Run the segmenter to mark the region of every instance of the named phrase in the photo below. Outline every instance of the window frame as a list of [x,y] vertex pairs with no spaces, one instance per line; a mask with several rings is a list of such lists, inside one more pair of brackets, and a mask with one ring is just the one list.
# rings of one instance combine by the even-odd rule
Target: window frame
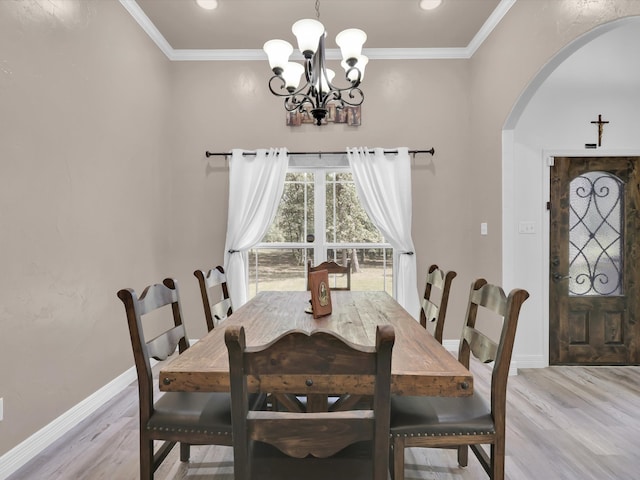
[[[327,204],[326,199],[327,174],[331,172],[340,173],[352,173],[346,154],[340,155],[317,154],[297,157],[290,157],[287,173],[302,173],[306,172],[313,173],[314,197],[314,242],[259,242],[250,250],[271,249],[292,249],[313,250],[312,264],[316,265],[334,258],[327,258],[327,250],[379,248],[384,250],[385,264],[386,266],[386,250],[390,250],[392,261],[394,257],[394,250],[390,243],[386,242],[357,243],[329,242],[326,237]],[[393,268],[385,266],[383,273],[383,287],[386,292],[387,279],[387,267],[390,273],[393,283]],[[305,230],[305,239],[308,234],[307,229],[307,211],[305,210],[304,226]],[[256,292],[260,292],[258,279],[255,278]],[[305,260],[305,273],[308,257],[306,255]],[[256,277],[258,272],[256,264]]]

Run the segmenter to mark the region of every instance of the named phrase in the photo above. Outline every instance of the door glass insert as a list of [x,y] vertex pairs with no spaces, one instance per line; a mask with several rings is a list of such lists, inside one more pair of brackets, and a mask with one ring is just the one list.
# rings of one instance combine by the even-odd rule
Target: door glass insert
[[623,221],[624,217],[623,204],[624,183],[616,176],[606,172],[593,171],[582,174],[570,182],[569,254],[569,296],[615,296],[622,295],[623,261],[622,255],[623,237]]

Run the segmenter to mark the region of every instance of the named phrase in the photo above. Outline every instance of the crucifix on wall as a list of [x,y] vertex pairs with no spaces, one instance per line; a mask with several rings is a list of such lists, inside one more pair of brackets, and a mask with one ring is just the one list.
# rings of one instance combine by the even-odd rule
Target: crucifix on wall
[[602,141],[603,130],[604,124],[609,124],[609,121],[604,121],[602,120],[602,116],[600,113],[598,116],[598,120],[596,121],[591,121],[590,123],[599,125],[598,126],[598,142],[597,144],[600,148]]

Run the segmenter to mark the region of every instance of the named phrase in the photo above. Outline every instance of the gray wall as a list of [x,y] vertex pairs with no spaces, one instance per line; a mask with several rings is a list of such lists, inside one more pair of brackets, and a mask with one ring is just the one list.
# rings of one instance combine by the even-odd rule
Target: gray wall
[[41,9],[54,3],[0,1],[0,285],[1,333],[0,362],[0,397],[4,397],[4,419],[0,424],[0,453],[4,453],[130,367],[133,361],[123,309],[115,293],[124,286],[142,286],[161,279],[166,270],[162,254],[168,249],[168,198],[164,193],[170,190],[166,136],[170,111],[170,64],[117,1],[65,2],[69,9],[54,13]]

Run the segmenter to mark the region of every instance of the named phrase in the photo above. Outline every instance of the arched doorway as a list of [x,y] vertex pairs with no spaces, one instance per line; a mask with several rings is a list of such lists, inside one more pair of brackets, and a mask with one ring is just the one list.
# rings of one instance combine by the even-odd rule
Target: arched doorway
[[[534,317],[541,321],[519,325],[519,336],[514,353],[514,361],[518,367],[541,367],[549,364],[549,213],[547,209],[549,198],[550,167],[555,156],[637,156],[640,152],[640,141],[636,133],[640,128],[640,119],[636,118],[640,103],[635,92],[640,82],[640,70],[636,65],[634,47],[640,39],[640,17],[629,17],[601,25],[569,44],[545,65],[516,102],[503,128],[503,277],[506,284],[521,284],[523,276],[534,280],[539,290],[530,292],[532,300],[529,310],[536,309]],[[604,129],[602,144],[594,149],[586,148],[586,144],[597,143],[598,129],[591,121],[597,120],[600,113],[610,122]]]

